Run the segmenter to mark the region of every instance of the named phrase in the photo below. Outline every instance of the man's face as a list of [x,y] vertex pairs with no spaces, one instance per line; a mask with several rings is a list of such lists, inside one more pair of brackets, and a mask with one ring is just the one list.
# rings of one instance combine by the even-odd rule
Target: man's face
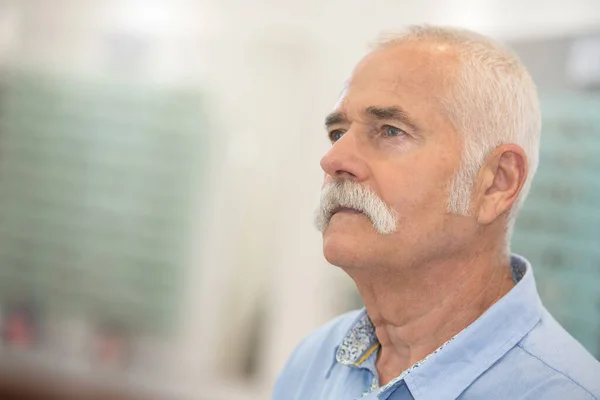
[[376,232],[370,220],[363,214],[348,210],[335,213],[323,233],[325,258],[333,264],[346,268],[373,266],[389,267],[399,264],[420,263],[459,252],[465,245],[464,239],[472,233],[472,224],[468,218],[451,215],[447,212],[448,188],[459,166],[462,140],[442,111],[439,99],[446,94],[449,77],[456,73],[457,63],[451,52],[431,44],[407,43],[378,50],[370,54],[359,63],[334,111],[327,119],[327,129],[333,146],[320,162],[325,174],[324,185],[332,182],[349,180],[368,187],[397,213],[397,231],[387,236]]

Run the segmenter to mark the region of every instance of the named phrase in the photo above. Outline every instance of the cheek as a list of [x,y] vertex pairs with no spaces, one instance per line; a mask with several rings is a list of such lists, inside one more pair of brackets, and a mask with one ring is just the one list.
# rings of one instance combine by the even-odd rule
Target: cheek
[[394,168],[388,173],[389,179],[387,180],[386,187],[382,192],[391,205],[395,207],[399,213],[403,214],[407,217],[411,217],[409,213],[427,213],[437,209],[445,209],[446,207],[449,183],[451,182],[453,171],[446,166],[440,159],[434,160],[430,159],[429,161],[423,160],[419,163],[415,162],[409,164],[399,165]]

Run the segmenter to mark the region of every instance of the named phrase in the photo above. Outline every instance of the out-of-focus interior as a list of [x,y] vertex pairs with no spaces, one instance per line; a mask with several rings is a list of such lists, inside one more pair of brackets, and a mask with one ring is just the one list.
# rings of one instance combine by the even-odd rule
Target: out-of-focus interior
[[600,358],[600,61],[600,4],[597,0],[547,1],[452,0],[301,1],[83,0],[0,0],[0,398],[88,399],[120,398],[236,400],[267,399],[278,372],[298,341],[326,320],[362,304],[350,279],[323,259],[319,232],[311,226],[322,177],[318,161],[329,145],[321,124],[354,65],[378,33],[417,23],[455,25],[474,29],[510,43],[530,69],[538,85],[543,109],[543,130],[540,169],[513,236],[513,250],[532,260],[540,293],[549,310],[595,357]]

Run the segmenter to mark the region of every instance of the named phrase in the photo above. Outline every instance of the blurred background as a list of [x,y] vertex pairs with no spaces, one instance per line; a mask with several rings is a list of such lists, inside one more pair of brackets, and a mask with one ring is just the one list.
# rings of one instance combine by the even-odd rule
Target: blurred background
[[514,234],[513,250],[531,259],[542,298],[555,317],[592,353],[600,357],[600,0],[543,1],[489,0],[252,1],[211,0],[0,0],[0,388],[34,380],[39,393],[58,393],[54,398],[267,399],[279,370],[300,338],[336,315],[362,305],[350,279],[322,259],[320,234],[311,226],[322,177],[318,160],[330,147],[321,124],[354,65],[378,33],[417,23],[458,25],[506,40],[520,55],[539,85],[544,121],[540,170]]

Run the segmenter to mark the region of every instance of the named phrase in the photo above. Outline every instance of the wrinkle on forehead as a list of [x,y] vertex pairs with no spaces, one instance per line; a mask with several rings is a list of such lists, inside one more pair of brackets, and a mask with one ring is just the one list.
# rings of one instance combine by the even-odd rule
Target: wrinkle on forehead
[[457,53],[451,46],[427,43],[409,43],[391,44],[373,51],[365,56],[356,67],[351,77],[345,84],[334,110],[351,113],[354,118],[360,119],[360,110],[370,106],[389,106],[398,105],[419,120],[422,127],[437,131],[452,132],[456,134],[453,124],[448,118],[442,102],[452,88],[452,84],[458,75],[459,61]]

